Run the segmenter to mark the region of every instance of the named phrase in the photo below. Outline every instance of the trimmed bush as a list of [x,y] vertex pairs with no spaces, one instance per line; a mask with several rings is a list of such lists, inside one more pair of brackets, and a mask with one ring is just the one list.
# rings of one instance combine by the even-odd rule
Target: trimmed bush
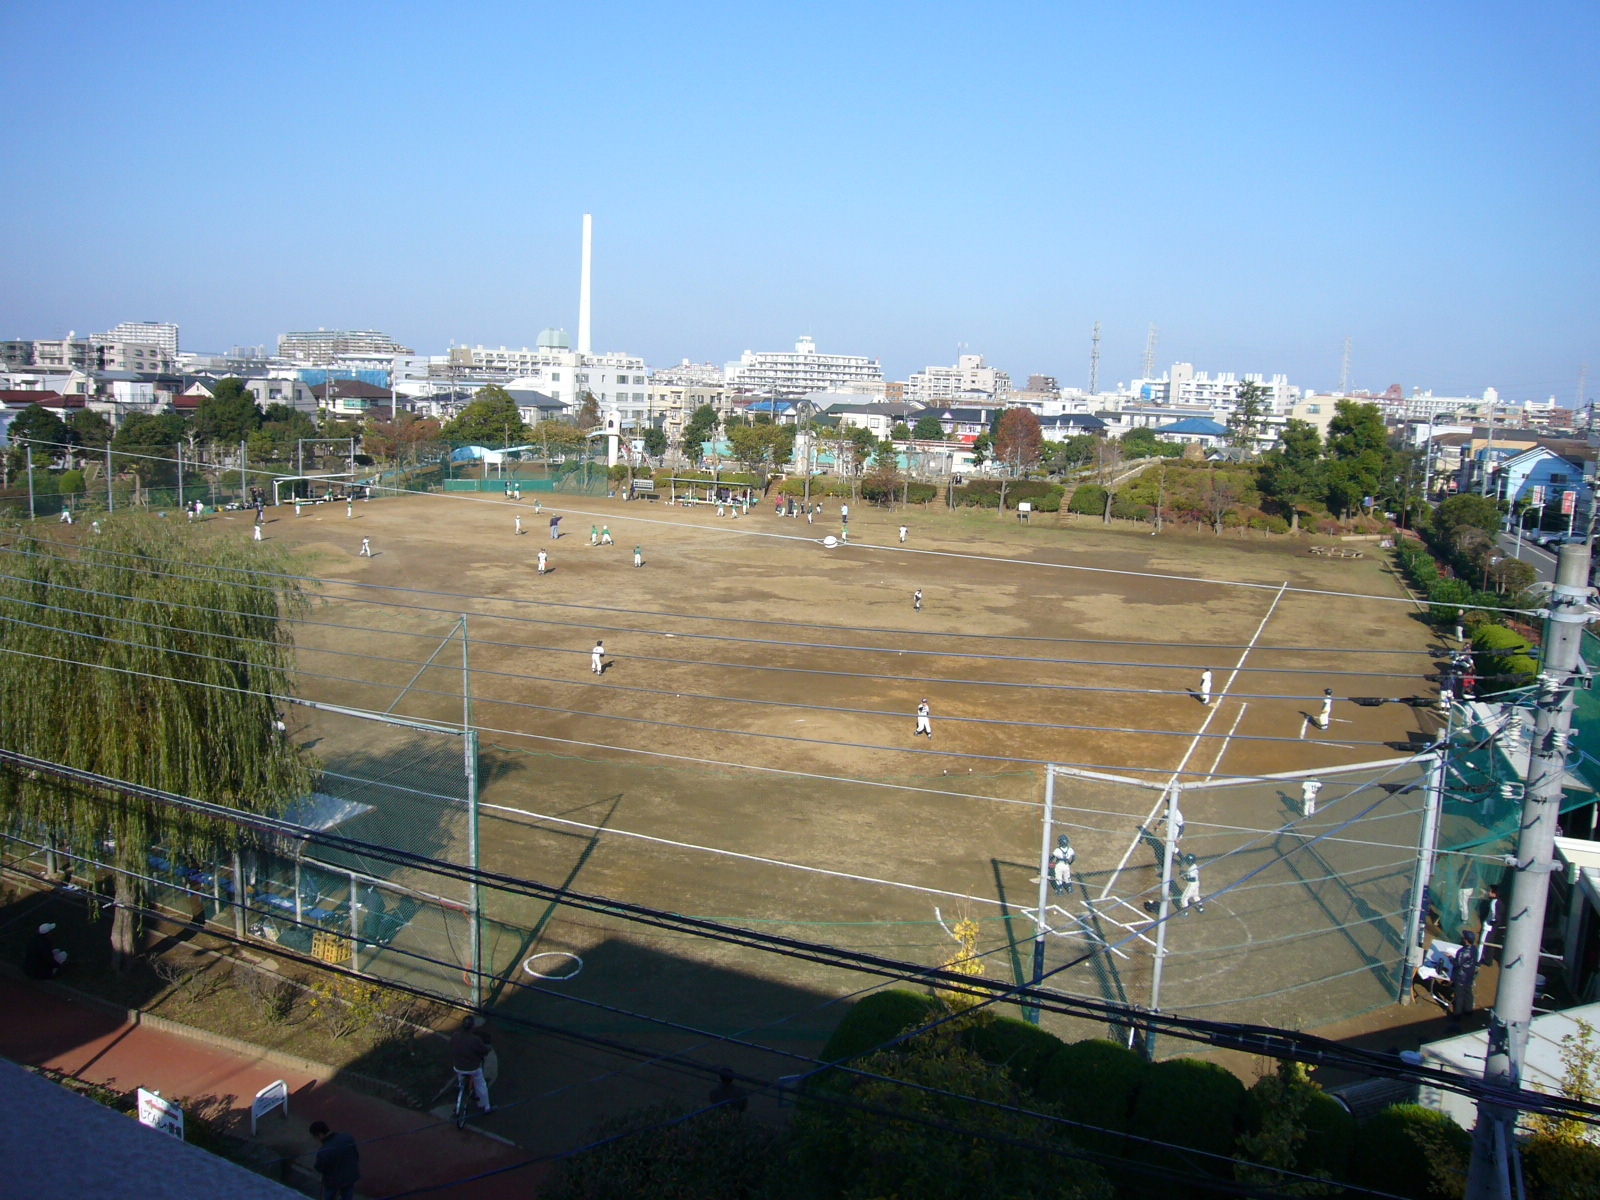
[[1470,1154],[1471,1135],[1442,1113],[1414,1104],[1400,1104],[1384,1109],[1359,1127],[1359,1150],[1352,1154],[1352,1183],[1418,1200],[1434,1200],[1428,1153],[1418,1135],[1437,1137],[1464,1159]]
[[[809,494],[813,499],[836,496],[850,496],[852,492],[850,481],[832,476],[812,476],[810,483]],[[803,476],[786,478],[776,488],[780,494],[793,497],[804,497],[807,493],[806,482]],[[912,484],[913,497],[917,488],[931,485]]]
[[[1064,1046],[1039,1067],[1035,1089],[1040,1098],[1059,1104],[1071,1119],[1085,1122],[1117,1134],[1127,1131],[1139,1089],[1152,1066],[1134,1051],[1107,1039],[1091,1039]],[[1074,1139],[1101,1150],[1120,1139],[1092,1135],[1082,1129],[1072,1132]]]
[[1153,507],[1149,505],[1131,502],[1119,497],[1113,501],[1111,514],[1114,518],[1146,521],[1150,520],[1153,514]]
[[903,989],[886,989],[860,999],[845,1013],[824,1046],[820,1058],[829,1061],[866,1052],[897,1036],[908,1028],[931,1019],[940,1010],[937,1002],[927,995]]
[[[1007,482],[1005,490],[1006,508],[1014,509],[1019,501],[1029,501],[1040,511],[1058,511],[1063,489],[1058,485],[1042,480],[1016,480]],[[1000,500],[1000,480],[980,479],[954,489],[953,493],[957,505],[990,508],[998,508]],[[1046,500],[1054,501],[1054,507],[1044,508]]]
[[[1349,1176],[1351,1147],[1357,1133],[1355,1120],[1347,1110],[1323,1090],[1309,1090],[1308,1104],[1303,1117],[1306,1136],[1299,1148],[1294,1169],[1308,1173],[1326,1172],[1332,1179],[1343,1181]],[[1274,1076],[1267,1076],[1249,1089],[1241,1110],[1241,1124],[1244,1131],[1257,1134],[1262,1127],[1266,1097],[1273,1094]]]
[[1031,1090],[1036,1089],[1043,1065],[1066,1046],[1060,1039],[1025,1021],[1008,1017],[999,1017],[974,1026],[965,1033],[964,1040],[968,1047],[989,1063],[1005,1067],[1017,1083]]
[[1481,692],[1488,694],[1522,686],[1531,681],[1537,670],[1537,662],[1532,649],[1523,636],[1506,627],[1492,624],[1480,624],[1470,635],[1479,676],[1511,675],[1516,678],[1487,680],[1480,687]]
[[1101,516],[1105,511],[1106,489],[1099,484],[1083,484],[1075,489],[1068,504],[1068,511],[1079,514]]
[[[1148,1072],[1135,1099],[1129,1132],[1213,1155],[1219,1158],[1193,1158],[1145,1143],[1130,1141],[1125,1149],[1130,1156],[1175,1170],[1204,1172],[1222,1180],[1231,1179],[1233,1151],[1239,1114],[1247,1091],[1242,1082],[1224,1068],[1209,1061],[1181,1058],[1155,1064]],[[1204,1188],[1162,1184],[1163,1196],[1204,1195]]]

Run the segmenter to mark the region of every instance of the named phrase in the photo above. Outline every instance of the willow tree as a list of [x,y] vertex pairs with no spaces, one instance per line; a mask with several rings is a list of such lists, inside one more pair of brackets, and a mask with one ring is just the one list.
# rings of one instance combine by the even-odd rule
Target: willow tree
[[[286,559],[261,545],[195,536],[188,527],[149,518],[116,521],[75,550],[18,534],[0,552],[0,746],[122,780],[258,813],[275,813],[311,790],[313,765],[279,730],[280,698],[290,692],[293,651],[287,620],[306,604],[305,591],[288,575]],[[151,846],[161,845],[174,855],[212,862],[251,841],[239,826],[35,773],[0,767],[0,818],[13,832],[44,831],[53,847],[111,864],[118,901],[111,936],[114,962],[121,968],[136,954],[137,916]]]

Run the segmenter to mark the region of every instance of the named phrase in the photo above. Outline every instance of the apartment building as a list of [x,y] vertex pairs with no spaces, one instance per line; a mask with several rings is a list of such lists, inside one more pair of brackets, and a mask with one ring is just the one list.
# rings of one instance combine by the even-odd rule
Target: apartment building
[[968,398],[981,395],[995,397],[1011,391],[1011,380],[1006,372],[987,365],[982,354],[961,354],[954,366],[929,366],[911,375],[906,382],[904,400],[925,405],[947,404],[956,398]]
[[387,334],[373,330],[333,330],[319,329],[315,331],[295,331],[280,335],[278,342],[278,356],[300,363],[315,365],[327,365],[342,355],[379,355],[383,356],[406,355],[413,353],[412,349],[396,342]]
[[734,391],[784,397],[797,397],[819,392],[844,390],[842,385],[884,385],[880,360],[860,356],[819,354],[812,337],[798,338],[793,352],[745,352],[738,361],[727,364],[725,371],[727,384]]

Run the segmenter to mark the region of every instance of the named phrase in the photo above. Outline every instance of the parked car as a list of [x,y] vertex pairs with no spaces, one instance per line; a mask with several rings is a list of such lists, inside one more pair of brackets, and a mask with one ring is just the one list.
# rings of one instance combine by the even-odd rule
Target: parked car
[[1586,542],[1587,538],[1584,533],[1576,532],[1569,534],[1564,531],[1542,531],[1535,534],[1532,539],[1537,546],[1553,550],[1564,544],[1580,544]]

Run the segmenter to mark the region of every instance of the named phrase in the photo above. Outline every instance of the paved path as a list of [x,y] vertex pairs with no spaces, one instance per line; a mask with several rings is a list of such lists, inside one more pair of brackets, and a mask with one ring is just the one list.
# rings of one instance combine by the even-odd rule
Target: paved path
[[[435,1118],[272,1063],[240,1056],[167,1031],[126,1023],[98,1006],[75,999],[55,988],[0,976],[0,1054],[23,1064],[51,1067],[78,1078],[128,1091],[141,1085],[170,1097],[217,1097],[228,1107],[224,1125],[247,1137],[249,1102],[258,1090],[277,1079],[286,1080],[291,1093],[289,1121],[274,1113],[263,1120],[259,1140],[282,1154],[309,1154],[317,1145],[306,1130],[314,1119],[352,1133],[361,1144],[361,1196],[380,1197],[521,1162],[528,1155],[515,1147],[439,1122]],[[495,1178],[426,1193],[444,1200],[528,1200],[544,1172],[532,1166]]]

